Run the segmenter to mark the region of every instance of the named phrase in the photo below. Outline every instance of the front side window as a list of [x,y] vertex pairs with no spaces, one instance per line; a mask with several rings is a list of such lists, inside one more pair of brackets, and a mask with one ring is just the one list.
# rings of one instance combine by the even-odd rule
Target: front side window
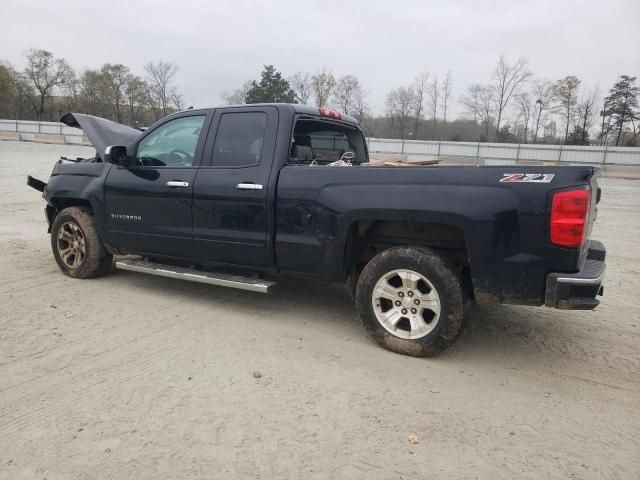
[[256,165],[260,163],[267,122],[267,115],[263,112],[238,112],[236,113],[225,113],[221,115],[215,141],[212,159],[212,165],[218,167],[242,167]]
[[136,157],[138,166],[169,167],[188,167],[193,165],[197,143],[205,120],[205,115],[192,116],[177,118],[166,123],[159,127],[142,140],[139,144]]

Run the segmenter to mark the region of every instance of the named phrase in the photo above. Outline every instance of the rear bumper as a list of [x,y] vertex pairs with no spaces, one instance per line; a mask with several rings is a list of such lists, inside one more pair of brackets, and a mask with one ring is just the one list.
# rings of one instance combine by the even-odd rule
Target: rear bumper
[[554,308],[576,310],[591,310],[597,307],[600,302],[595,297],[604,293],[602,283],[604,279],[606,267],[605,261],[606,251],[605,245],[598,241],[592,240],[589,242],[587,258],[581,270],[575,273],[552,273],[547,276],[545,298],[545,305]]

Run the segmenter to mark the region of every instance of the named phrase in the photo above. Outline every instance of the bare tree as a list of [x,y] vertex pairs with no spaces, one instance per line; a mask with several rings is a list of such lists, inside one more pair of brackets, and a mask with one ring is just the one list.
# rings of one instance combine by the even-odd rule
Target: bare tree
[[528,68],[528,60],[522,57],[513,64],[509,64],[502,54],[498,60],[493,76],[491,87],[493,90],[493,95],[496,106],[497,119],[496,124],[496,134],[499,133],[502,116],[512,97],[519,87],[530,78],[531,74]]
[[178,66],[170,62],[158,61],[157,63],[149,62],[145,65],[145,70],[148,76],[148,82],[152,88],[148,94],[155,95],[157,108],[162,111],[162,116],[166,116],[169,112],[171,101],[171,94],[173,87],[172,82],[178,70]]
[[443,122],[446,123],[447,119],[447,109],[450,98],[452,94],[452,89],[453,79],[451,70],[448,70],[445,78],[442,84],[442,102]]
[[311,96],[312,91],[311,74],[306,72],[297,72],[289,78],[289,83],[294,92],[299,103],[304,104],[308,104]]
[[0,118],[9,118],[17,115],[17,92],[13,69],[11,65],[0,60]]
[[353,112],[355,116],[362,125],[365,117],[368,113],[369,109],[368,100],[367,102],[368,93],[362,86],[359,82],[358,85],[354,92],[354,103]]
[[415,110],[414,115],[415,119],[414,130],[415,138],[418,137],[421,122],[423,117],[424,99],[428,84],[429,73],[425,71],[419,73],[414,81],[415,103]]
[[62,88],[64,95],[64,103],[65,108],[69,111],[77,111],[80,101],[80,81],[75,72],[71,70],[68,75]]
[[324,67],[311,77],[312,90],[315,97],[316,106],[321,107],[326,107],[336,84],[335,78],[332,72],[325,67]]
[[515,100],[519,115],[522,119],[523,125],[523,143],[528,143],[529,122],[530,122],[532,115],[533,108],[531,98],[529,94],[525,92],[516,95]]
[[480,109],[480,92],[483,87],[479,84],[471,84],[467,89],[467,94],[460,98],[460,102],[464,108],[464,114],[466,115],[475,122],[477,122],[479,117]]
[[575,114],[575,109],[577,102],[578,92],[580,81],[576,76],[568,76],[554,83],[554,91],[556,100],[558,104],[557,108],[561,116],[564,120],[565,126],[565,132],[564,141],[566,144],[569,134],[569,128]]
[[222,92],[222,97],[228,105],[232,105],[247,104],[248,94],[253,85],[252,80],[247,80],[241,87],[235,90],[231,93],[227,92]]
[[56,88],[64,84],[71,73],[71,68],[65,59],[56,59],[51,52],[45,50],[35,49],[31,49],[25,53],[27,63],[24,72],[24,78],[31,89],[35,91],[35,99],[30,96],[28,98],[37,117],[37,120],[42,120],[47,100],[51,97]]
[[156,87],[145,81],[145,86],[144,93],[145,103],[151,110],[156,121],[162,117],[162,108],[159,102]]
[[600,92],[598,86],[596,86],[591,90],[582,96],[578,102],[576,110],[579,123],[580,141],[580,145],[588,145],[589,141],[589,131],[593,126],[595,118],[598,113],[598,107],[600,103]]
[[489,129],[492,122],[492,114],[494,107],[495,100],[494,97],[494,89],[490,86],[481,86],[478,91],[479,108],[478,113],[481,123],[484,127],[486,140],[489,140]]
[[436,75],[428,88],[429,104],[430,112],[433,124],[433,138],[435,138],[436,134],[437,118],[438,106],[440,102],[440,84]]
[[176,88],[172,88],[171,92],[170,93],[171,102],[175,108],[179,111],[184,109],[184,99],[182,95],[178,92]]
[[129,68],[121,64],[104,64],[101,68],[101,72],[106,90],[112,110],[114,120],[121,124],[123,120],[122,110],[123,104],[123,98],[125,98],[125,86],[130,75]]
[[144,103],[144,98],[145,86],[144,82],[139,76],[129,75],[126,80],[124,91],[124,94],[127,102],[128,118],[128,123],[131,125],[135,125],[141,109]]
[[534,130],[533,143],[537,142],[541,120],[545,123],[547,114],[553,103],[555,98],[555,94],[552,82],[545,79],[538,79],[533,82],[532,94],[535,99],[535,126]]
[[15,88],[15,93],[16,97],[15,104],[15,117],[25,118],[29,113],[34,111],[32,101],[35,94],[34,89],[25,74],[14,69],[10,67],[10,74],[12,77]]
[[552,119],[546,123],[543,128],[544,134],[543,134],[545,139],[548,138],[552,141],[556,138],[557,130],[557,125],[555,120],[553,119]]
[[602,108],[599,113],[602,119],[601,122],[601,126],[599,134],[599,145],[603,145],[607,143],[607,136],[610,131],[610,123],[611,121],[610,112],[608,108],[608,99],[606,96],[603,100]]
[[104,93],[103,76],[98,70],[85,70],[81,76],[79,82],[80,96],[84,111],[92,115],[97,115],[102,114],[101,107],[105,97]]
[[412,118],[415,111],[415,105],[416,97],[413,87],[400,87],[388,93],[386,100],[386,115],[392,125],[398,132],[401,139],[405,138],[408,129],[409,123]]
[[346,75],[339,78],[336,84],[334,94],[335,102],[338,107],[338,109],[346,114],[350,114],[355,104],[355,94],[360,84],[358,79],[354,76],[350,75]]

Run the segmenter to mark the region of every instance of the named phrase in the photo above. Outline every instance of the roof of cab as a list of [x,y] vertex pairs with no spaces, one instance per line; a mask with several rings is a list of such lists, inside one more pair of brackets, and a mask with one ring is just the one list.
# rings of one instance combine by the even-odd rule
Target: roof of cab
[[359,125],[358,120],[348,115],[328,109],[325,110],[334,112],[339,114],[339,119],[328,115],[324,115],[320,112],[320,108],[313,106],[300,104],[278,103],[258,103],[256,104],[245,104],[229,105],[206,108],[194,109],[190,111],[202,111],[220,108],[238,108],[252,106],[271,106],[280,109],[288,109],[294,113],[316,116],[338,120]]

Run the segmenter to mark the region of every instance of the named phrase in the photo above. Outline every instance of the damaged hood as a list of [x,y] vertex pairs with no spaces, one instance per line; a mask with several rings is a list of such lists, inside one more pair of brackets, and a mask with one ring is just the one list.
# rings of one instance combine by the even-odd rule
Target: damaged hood
[[102,157],[107,146],[114,145],[126,146],[142,133],[138,130],[103,118],[77,113],[67,113],[62,117],[60,121],[68,126],[82,129],[85,134],[91,143],[95,148],[99,156]]

